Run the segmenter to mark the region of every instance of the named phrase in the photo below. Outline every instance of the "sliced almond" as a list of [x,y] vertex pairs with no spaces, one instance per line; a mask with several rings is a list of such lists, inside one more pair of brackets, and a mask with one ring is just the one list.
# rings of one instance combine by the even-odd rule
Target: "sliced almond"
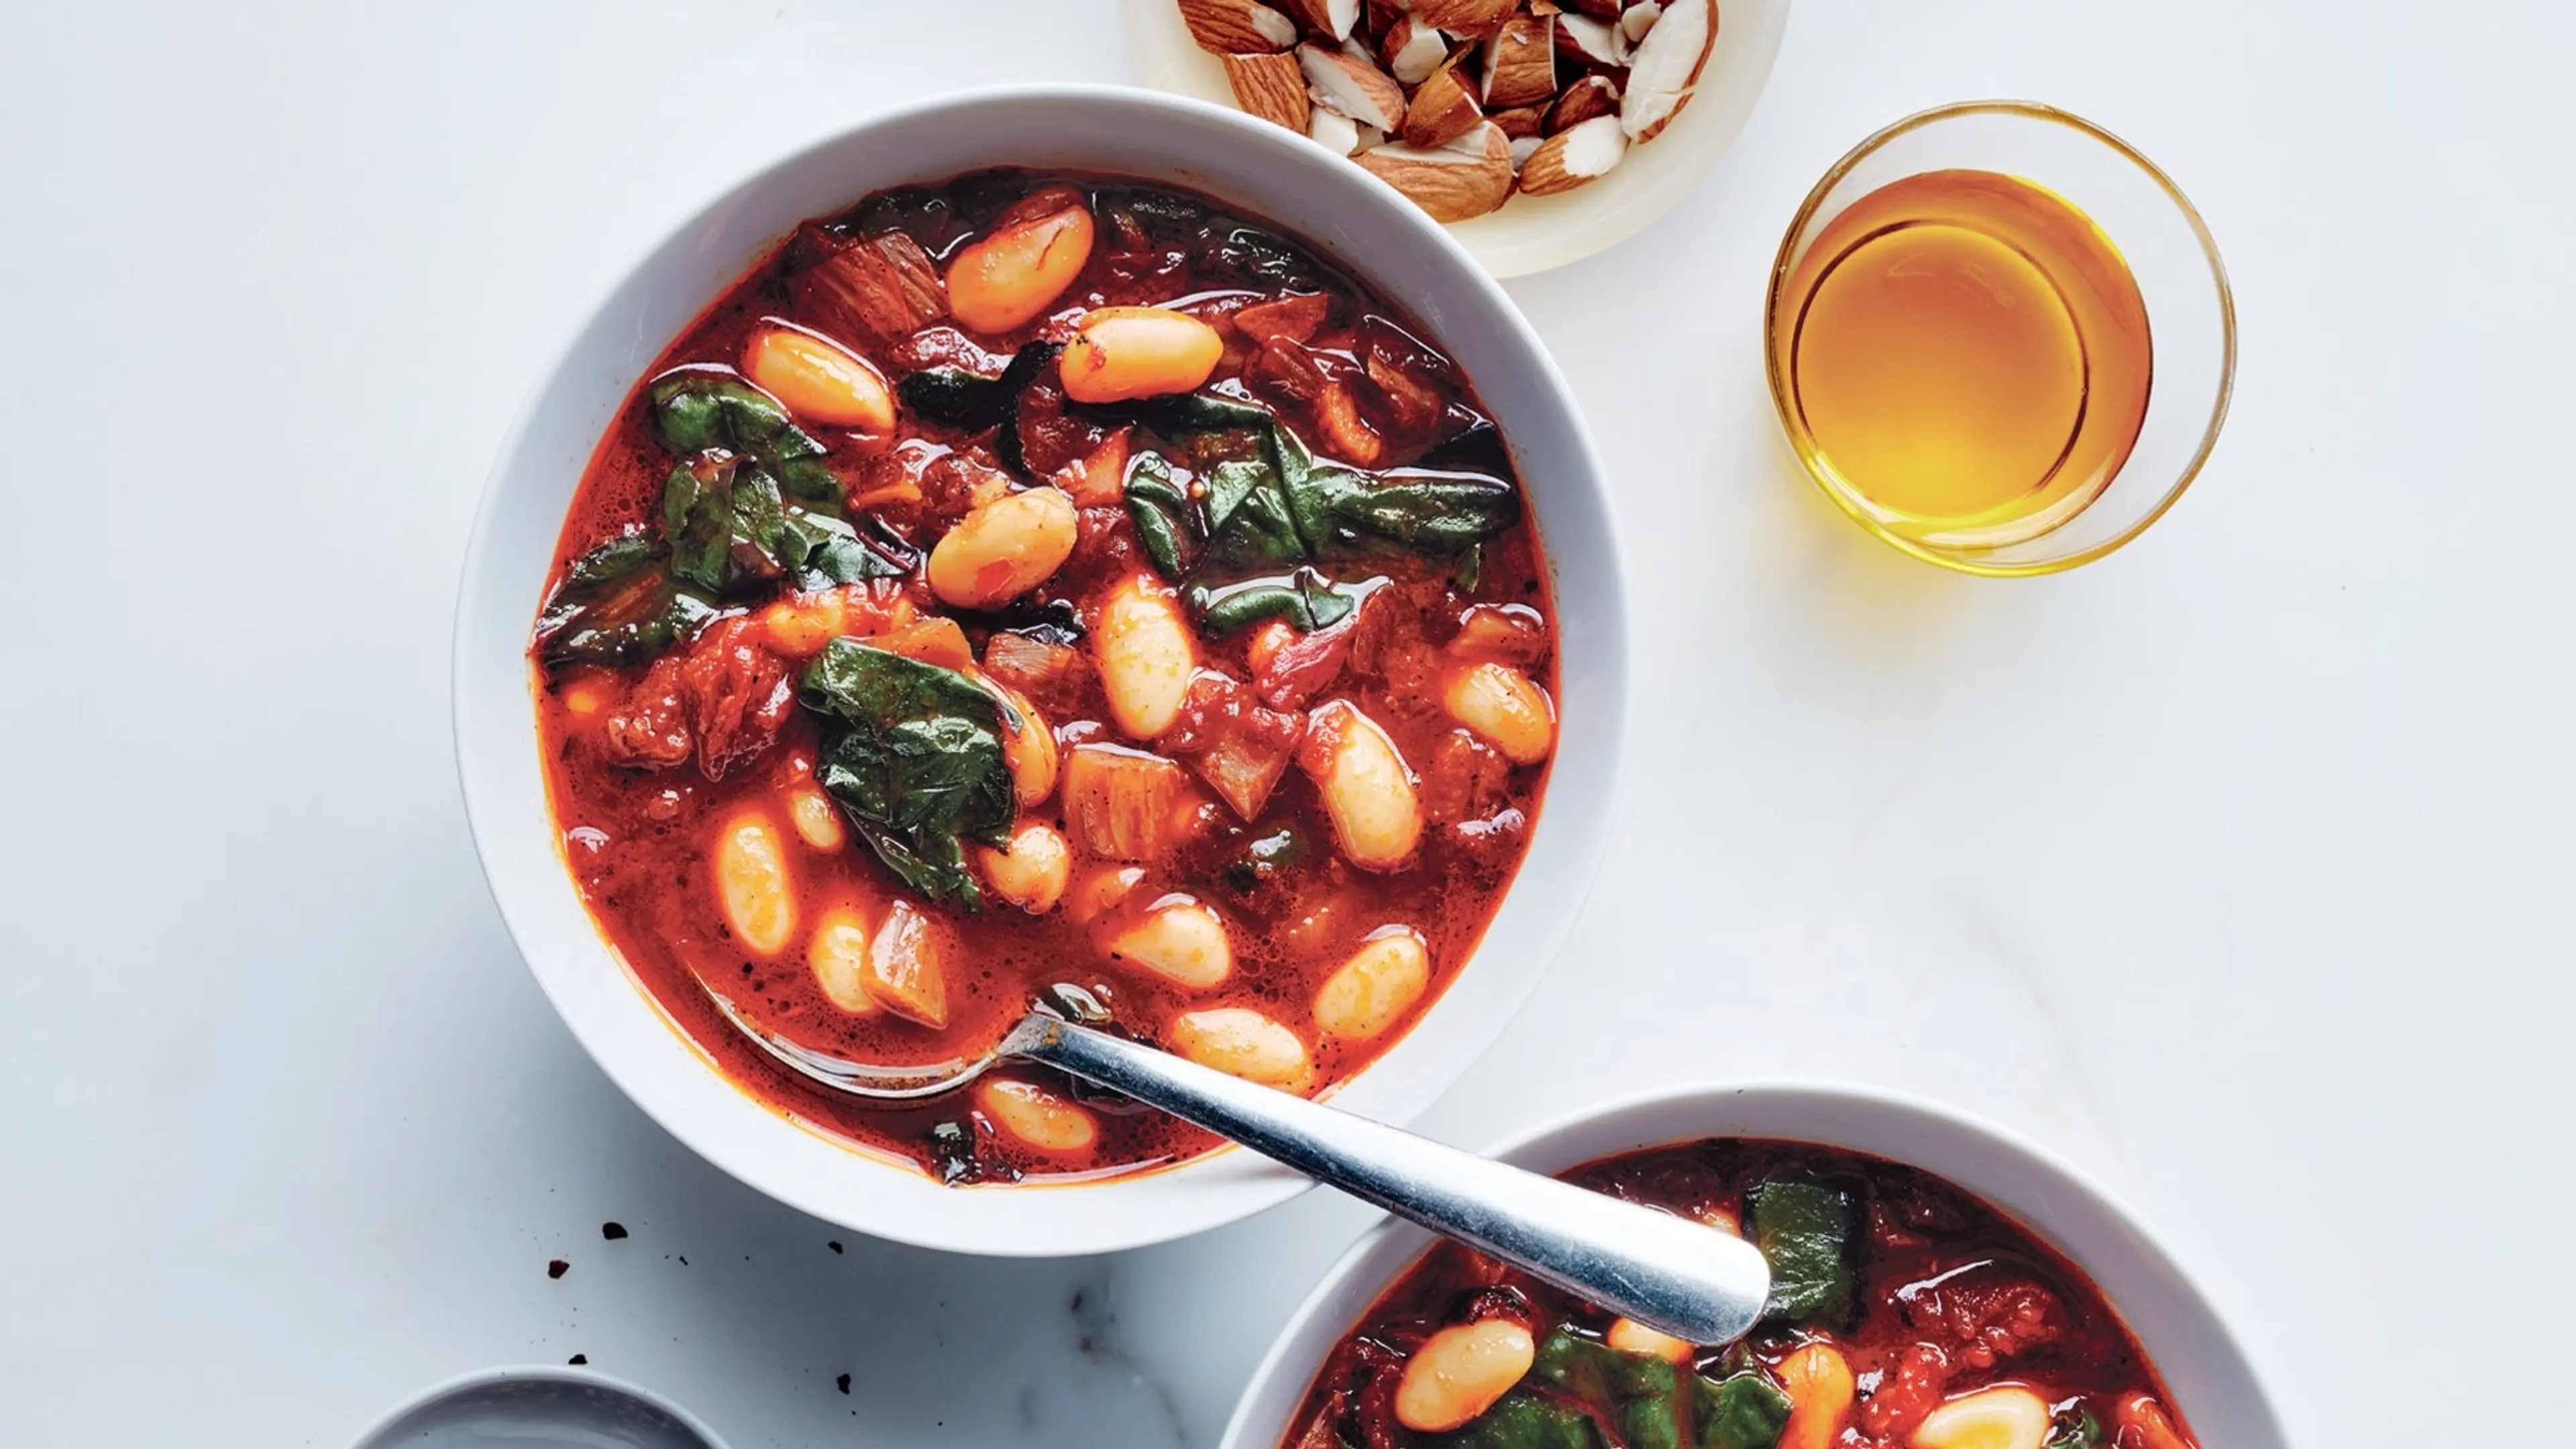
[[1297,26],[1289,16],[1255,0],[1178,0],[1178,10],[1200,48],[1220,54],[1240,54],[1285,51],[1297,42]]
[[1490,118],[1509,138],[1540,137],[1544,132],[1544,111],[1535,105],[1496,112]]
[[1348,39],[1352,36],[1361,8],[1360,0],[1297,0],[1299,11],[1308,24],[1338,40]]
[[1712,48],[1717,28],[1714,0],[1675,0],[1648,30],[1631,55],[1629,79],[1622,99],[1621,121],[1633,141],[1645,142],[1658,135],[1689,99]]
[[1422,148],[1441,146],[1474,129],[1485,117],[1458,72],[1458,64],[1454,60],[1437,68],[1414,92],[1404,116],[1402,134],[1405,144]]
[[1381,49],[1387,71],[1403,86],[1421,85],[1448,57],[1448,40],[1442,32],[1407,15],[1398,18],[1386,32]]
[[1559,53],[1578,64],[1613,66],[1625,64],[1629,53],[1627,42],[1615,23],[1584,15],[1567,15],[1557,18],[1554,29],[1554,43]]
[[1618,87],[1605,76],[1587,75],[1567,87],[1550,107],[1545,118],[1545,130],[1552,135],[1598,116],[1615,114],[1618,108]]
[[1337,112],[1318,107],[1312,107],[1307,129],[1309,137],[1336,155],[1348,156],[1358,149],[1360,138],[1358,124]]
[[1480,39],[1505,24],[1515,12],[1516,0],[1414,0],[1411,11],[1417,20],[1455,36]]
[[1399,127],[1407,106],[1401,87],[1368,61],[1309,41],[1298,47],[1297,56],[1314,100],[1358,122],[1387,132]]
[[1663,11],[1663,6],[1656,0],[1640,0],[1618,12],[1618,21],[1623,36],[1632,49],[1647,34]]
[[1245,112],[1302,134],[1307,132],[1311,108],[1301,67],[1295,56],[1280,52],[1222,56],[1223,66],[1237,102]]
[[1458,221],[1493,211],[1509,197],[1513,182],[1509,140],[1497,126],[1488,124],[1441,147],[1424,149],[1398,144],[1385,145],[1360,155],[1358,163],[1408,197],[1436,220]]
[[1545,140],[1521,167],[1520,186],[1527,195],[1542,196],[1572,190],[1612,170],[1624,156],[1629,143],[1618,118],[1607,114],[1592,118]]
[[1553,21],[1525,13],[1516,14],[1486,39],[1484,47],[1482,103],[1490,110],[1526,105],[1550,99],[1556,91],[1555,54],[1550,34]]

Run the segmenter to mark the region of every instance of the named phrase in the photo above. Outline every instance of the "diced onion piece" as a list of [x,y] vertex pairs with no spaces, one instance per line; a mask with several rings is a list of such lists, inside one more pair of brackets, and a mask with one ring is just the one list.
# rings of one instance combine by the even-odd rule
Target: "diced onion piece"
[[1168,831],[1185,778],[1180,766],[1158,755],[1114,745],[1091,743],[1067,751],[1061,770],[1066,818],[1078,843],[1089,855],[1142,862],[1160,857],[1169,843]]

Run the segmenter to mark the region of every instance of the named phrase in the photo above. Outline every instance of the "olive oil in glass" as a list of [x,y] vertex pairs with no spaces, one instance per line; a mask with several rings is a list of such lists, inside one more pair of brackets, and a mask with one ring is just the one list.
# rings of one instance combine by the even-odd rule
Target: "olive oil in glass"
[[2038,184],[1994,172],[1952,168],[1913,175],[1880,187],[1834,216],[1775,290],[1769,342],[1797,450],[1827,485],[1888,531],[1934,546],[1999,546],[2035,537],[2071,519],[2104,490],[2129,455],[2146,414],[2153,362],[2147,311],[2136,282],[2112,241],[2081,210]]

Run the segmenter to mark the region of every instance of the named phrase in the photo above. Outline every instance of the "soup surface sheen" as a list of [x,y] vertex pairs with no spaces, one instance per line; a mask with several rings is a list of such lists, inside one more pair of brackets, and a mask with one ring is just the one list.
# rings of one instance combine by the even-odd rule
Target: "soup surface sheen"
[[1714,1139],[1606,1158],[1561,1175],[1584,1186],[1668,1209],[1753,1240],[1773,1267],[1773,1295],[1764,1319],[1743,1342],[1720,1350],[1692,1346],[1611,1315],[1452,1243],[1436,1247],[1392,1286],[1329,1355],[1291,1427],[1287,1449],[1987,1449],[2195,1449],[2195,1443],[2133,1334],[2081,1270],[1983,1200],[1918,1169],[1838,1149],[1769,1139]]
[[978,1055],[1038,998],[1104,1008],[1116,1027],[1255,1081],[1311,1095],[1367,1065],[1434,1003],[1479,940],[1522,858],[1555,744],[1555,613],[1508,452],[1467,381],[1406,313],[1276,230],[1192,194],[1123,178],[996,170],[883,193],[797,230],[674,341],[616,418],[580,483],[530,649],[553,807],[569,865],[602,931],[670,1019],[742,1085],[796,1119],[959,1184],[1097,1175],[1187,1158],[1210,1139],[1046,1073],[1015,1067],[932,1102],[886,1109],[821,1091],[737,1035],[712,998],[800,1045],[860,1062],[930,1064]]

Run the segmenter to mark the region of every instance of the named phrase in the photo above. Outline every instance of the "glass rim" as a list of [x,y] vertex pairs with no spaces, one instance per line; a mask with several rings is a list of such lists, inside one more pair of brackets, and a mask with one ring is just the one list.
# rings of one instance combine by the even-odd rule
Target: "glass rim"
[[1799,462],[1809,481],[1842,511],[1878,539],[1914,557],[1956,571],[1988,577],[2025,577],[2065,571],[2108,555],[2136,538],[2164,515],[2193,483],[2212,453],[2231,404],[2237,357],[2237,327],[2232,288],[2216,243],[2199,211],[2172,178],[2139,150],[2105,128],[2062,108],[2036,101],[1991,99],[1948,103],[1912,113],[1873,132],[1843,154],[1815,183],[1792,216],[1775,256],[1763,309],[1765,369],[1777,419],[1797,452],[1788,386],[1770,332],[1800,239],[1830,193],[1863,162],[1897,138],[1939,122],[1975,115],[2000,115],[2063,126],[2093,140],[2138,168],[2167,195],[2197,240],[2216,288],[2221,328],[2220,374],[2216,396],[2197,447],[2160,498],[2136,519],[2111,537],[2076,551],[2032,561],[1998,563],[1923,543],[1891,530],[1827,483],[1801,452]]

